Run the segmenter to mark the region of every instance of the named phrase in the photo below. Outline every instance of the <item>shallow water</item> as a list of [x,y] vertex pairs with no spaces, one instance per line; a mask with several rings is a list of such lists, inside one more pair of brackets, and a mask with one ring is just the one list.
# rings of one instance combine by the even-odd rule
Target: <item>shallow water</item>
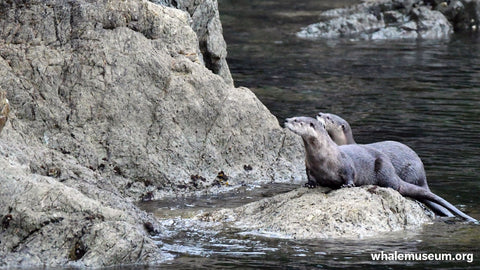
[[[219,195],[190,198],[168,199],[161,201],[142,202],[138,205],[143,209],[152,213],[161,220],[162,227],[154,238],[163,251],[174,255],[175,259],[159,266],[158,269],[290,269],[328,268],[334,267],[390,269],[422,269],[426,267],[461,267],[480,268],[480,262],[476,260],[480,254],[478,247],[480,239],[480,226],[463,223],[455,219],[441,219],[430,225],[425,225],[421,232],[398,232],[376,238],[356,239],[336,239],[324,240],[320,239],[304,240],[287,239],[274,235],[260,234],[254,231],[246,231],[234,228],[228,223],[203,222],[193,217],[197,214],[222,208],[231,208],[295,189],[298,185],[284,184],[270,184],[263,186],[246,186],[233,192]],[[468,254],[462,262],[433,261],[417,262],[376,262],[371,259],[371,253],[435,253]]]
[[286,117],[301,115],[313,116],[319,111],[337,113],[351,124],[357,143],[366,143],[384,140],[397,140],[411,146],[424,161],[430,186],[439,195],[458,204],[465,205],[467,211],[475,211],[480,202],[477,195],[480,191],[479,167],[480,159],[480,58],[480,38],[476,36],[456,36],[450,41],[406,41],[384,42],[337,40],[306,41],[297,38],[294,34],[302,27],[316,21],[320,9],[341,6],[352,1],[304,1],[300,4],[295,1],[232,1],[220,0],[220,6],[229,55],[228,60],[236,85],[249,87],[282,123]]
[[[450,41],[411,41],[381,42],[338,40],[306,41],[296,38],[294,33],[302,27],[317,21],[319,11],[354,3],[350,0],[334,1],[309,1],[219,0],[222,21],[229,54],[228,60],[236,86],[249,86],[281,122],[287,117],[299,115],[314,115],[320,111],[339,114],[350,122],[357,142],[365,143],[383,140],[399,140],[415,149],[424,162],[430,187],[436,193],[475,218],[480,219],[480,181],[479,176],[480,148],[480,39],[475,36],[456,36]],[[299,241],[254,235],[233,229],[224,224],[213,225],[189,219],[195,213],[223,207],[233,207],[295,188],[288,185],[273,185],[266,187],[245,187],[242,193],[226,194],[217,196],[152,202],[140,205],[164,220],[165,229],[155,238],[161,248],[177,258],[157,268],[164,269],[194,268],[199,269],[259,269],[301,269],[337,267],[386,269],[465,268],[480,269],[480,227],[447,220],[426,226],[421,233],[398,234],[374,239],[352,240],[321,240]],[[376,262],[371,259],[370,252],[424,253],[474,253],[473,262]]]

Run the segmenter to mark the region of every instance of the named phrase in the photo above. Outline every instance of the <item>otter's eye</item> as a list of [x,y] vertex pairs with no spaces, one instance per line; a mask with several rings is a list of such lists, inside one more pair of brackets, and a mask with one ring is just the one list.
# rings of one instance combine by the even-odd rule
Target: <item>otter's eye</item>
[[345,125],[341,125],[342,130],[345,130],[346,126]]
[[331,120],[329,116],[325,117],[329,120]]
[[310,127],[314,128],[314,124],[312,123],[310,123]]

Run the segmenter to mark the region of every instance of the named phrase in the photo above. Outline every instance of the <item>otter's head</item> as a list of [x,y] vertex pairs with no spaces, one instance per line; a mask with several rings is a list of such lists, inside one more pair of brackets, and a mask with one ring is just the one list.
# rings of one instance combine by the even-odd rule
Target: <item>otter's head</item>
[[291,118],[287,118],[285,123],[285,127],[286,127],[296,134],[301,136],[305,138],[318,136],[324,132],[326,135],[325,125],[319,121],[314,118],[308,117],[293,117]]
[[319,121],[324,122],[326,130],[333,141],[339,145],[343,145],[348,143],[348,139],[352,132],[350,126],[347,121],[340,117],[334,114],[326,113],[319,112],[315,118]]

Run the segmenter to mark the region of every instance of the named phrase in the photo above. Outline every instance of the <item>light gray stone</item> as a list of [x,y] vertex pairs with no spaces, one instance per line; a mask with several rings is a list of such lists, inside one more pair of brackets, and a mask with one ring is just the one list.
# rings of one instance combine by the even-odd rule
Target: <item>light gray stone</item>
[[432,213],[426,210],[416,201],[403,197],[397,192],[392,189],[369,186],[345,188],[328,192],[328,188],[321,188],[311,189],[303,188],[248,204],[234,209],[222,209],[214,212],[198,215],[197,218],[204,220],[229,222],[235,227],[254,233],[284,238],[304,239],[323,238],[353,238],[378,237],[395,232],[416,231],[420,230],[423,224],[432,222]]
[[[28,165],[18,162],[29,157],[22,156],[22,151],[13,147],[4,147],[0,146],[0,168],[2,168],[0,186],[0,210],[2,222],[0,237],[0,266],[33,266],[46,265],[105,266],[114,264],[159,262],[170,257],[160,251],[144,228],[144,223],[150,222],[154,225],[156,221],[119,196],[107,190],[100,190],[93,181],[78,179],[77,186],[81,186],[84,190],[58,182],[54,177],[47,177],[32,173]],[[98,175],[92,173],[89,177],[98,179]]]
[[[448,39],[453,34],[454,26],[459,24],[454,22],[459,19],[459,14],[467,14],[460,7],[460,3],[454,7],[442,9],[443,12],[432,9],[430,3],[426,3],[422,1],[401,1],[380,0],[376,1],[369,1],[349,8],[330,10],[322,13],[323,21],[307,26],[297,33],[297,37],[309,39],[346,37],[352,39],[392,40],[405,39]],[[454,9],[456,16],[445,16],[453,12]],[[447,19],[451,18],[452,22]]]
[[152,0],[152,2],[180,9],[187,12],[191,18],[190,25],[197,35],[199,44],[201,59],[202,63],[216,74],[220,75],[224,79],[227,84],[233,85],[233,80],[226,60],[227,54],[226,44],[223,35],[223,30],[219,13],[217,0]]
[[[39,1],[3,1],[0,8],[0,84],[10,102],[10,115],[0,135],[0,216],[9,225],[1,230],[0,266],[84,266],[99,267],[130,263],[154,263],[170,258],[161,252],[149,237],[145,225],[159,226],[153,218],[134,206],[136,200],[221,191],[226,182],[219,181],[217,174],[223,170],[231,186],[245,182],[304,181],[302,143],[280,127],[276,119],[250,90],[235,87],[204,66],[200,52],[198,36],[192,28],[190,15],[183,11],[140,0],[114,1],[65,1],[61,0]],[[75,249],[87,251],[83,256],[71,254]],[[211,47],[216,50],[223,46],[211,42]],[[220,30],[214,22],[210,29]],[[253,170],[244,170],[245,165],[251,166]]]
[[354,37],[364,33],[366,33],[374,31],[385,26],[385,23],[372,14],[351,14],[345,17],[337,17],[332,19],[327,22],[321,22],[316,24],[310,25],[296,35],[303,38],[326,38],[349,37]]
[[417,22],[417,31],[420,38],[425,39],[441,39],[448,38],[453,32],[453,27],[443,14],[438,11],[432,10],[428,8],[424,7],[415,8],[412,12],[412,16]]

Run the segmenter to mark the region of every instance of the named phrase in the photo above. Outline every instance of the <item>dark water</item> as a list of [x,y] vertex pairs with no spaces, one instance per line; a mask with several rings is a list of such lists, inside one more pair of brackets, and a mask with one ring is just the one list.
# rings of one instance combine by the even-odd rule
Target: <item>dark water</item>
[[[266,186],[249,186],[231,193],[191,198],[172,199],[140,203],[139,206],[145,210],[151,212],[160,219],[163,226],[158,235],[154,238],[163,251],[172,254],[175,258],[155,268],[162,269],[302,269],[325,268],[345,268],[362,269],[366,268],[385,269],[425,269],[433,268],[480,269],[479,255],[480,226],[462,223],[458,220],[446,219],[438,220],[434,224],[426,225],[421,232],[399,232],[377,238],[371,238],[355,240],[338,239],[326,240],[315,239],[307,240],[282,239],[271,235],[261,235],[233,228],[227,223],[202,222],[192,217],[199,213],[220,208],[230,208],[294,189],[299,186],[288,184],[270,184]],[[372,261],[371,253],[430,253],[467,254],[464,260],[457,262],[445,261],[403,262],[399,261],[387,262]]]
[[228,60],[236,85],[249,87],[282,123],[286,117],[302,115],[313,116],[320,111],[339,114],[351,124],[357,143],[366,143],[385,140],[397,140],[411,146],[424,161],[430,186],[438,194],[458,205],[465,205],[466,211],[476,211],[480,202],[480,168],[480,48],[480,38],[476,36],[459,36],[450,41],[412,41],[378,42],[338,40],[308,41],[300,40],[293,34],[302,27],[316,21],[320,10],[344,5],[353,1],[299,1],[234,1],[220,0],[220,6],[229,55]]
[[[480,168],[480,39],[475,36],[456,36],[450,41],[419,41],[375,42],[342,40],[302,41],[293,34],[303,26],[316,22],[319,11],[354,3],[349,0],[306,1],[218,0],[229,54],[228,60],[236,85],[250,87],[281,122],[287,117],[302,115],[314,115],[320,111],[339,114],[351,123],[357,142],[364,143],[385,140],[397,140],[411,146],[424,161],[429,183],[432,190],[475,218],[480,219]],[[141,206],[164,218],[166,230],[157,237],[159,247],[177,257],[158,268],[165,269],[193,268],[198,269],[303,269],[339,267],[389,269],[429,269],[434,268],[451,269],[480,269],[480,226],[463,224],[459,222],[442,221],[426,226],[422,233],[388,236],[377,239],[351,240],[323,240],[295,241],[247,234],[222,225],[214,228],[189,219],[193,212],[220,207],[232,207],[294,188],[290,186],[276,185],[268,188],[248,189],[245,193],[153,203]],[[473,253],[473,262],[374,262],[369,253],[380,251],[406,253]]]

